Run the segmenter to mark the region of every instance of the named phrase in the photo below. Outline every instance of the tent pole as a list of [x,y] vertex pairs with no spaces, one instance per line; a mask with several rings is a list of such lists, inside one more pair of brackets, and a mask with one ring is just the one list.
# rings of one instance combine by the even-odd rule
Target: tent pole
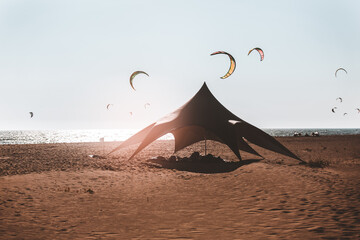
[[205,155],[206,157],[207,150],[206,141],[206,137],[204,142],[205,144]]

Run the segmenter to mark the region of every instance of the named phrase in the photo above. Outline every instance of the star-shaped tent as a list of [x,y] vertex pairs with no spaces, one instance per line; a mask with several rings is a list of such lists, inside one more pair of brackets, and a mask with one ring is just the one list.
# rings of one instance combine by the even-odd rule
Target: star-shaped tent
[[224,107],[212,94],[205,82],[197,94],[180,108],[148,126],[125,141],[108,154],[130,145],[140,143],[137,149],[132,155],[130,159],[151,143],[160,137],[168,133],[173,133],[175,140],[175,152],[176,152],[192,144],[202,140],[213,140],[227,145],[241,161],[240,150],[260,156],[244,139],[260,147],[303,161],[290,151],[275,139],[266,133],[236,116]]

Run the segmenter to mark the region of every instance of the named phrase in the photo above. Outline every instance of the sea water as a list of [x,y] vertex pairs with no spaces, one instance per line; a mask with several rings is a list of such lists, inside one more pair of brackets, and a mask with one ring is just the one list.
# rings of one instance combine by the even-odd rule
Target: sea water
[[[64,143],[87,142],[99,142],[102,137],[107,142],[114,141],[124,141],[140,130],[141,129],[92,129],[90,130],[24,130],[0,131],[0,145],[9,144],[30,144],[53,143]],[[293,128],[289,129],[271,128],[261,129],[272,136],[293,136],[294,132],[302,133],[302,135],[309,134],[316,131],[321,135],[349,135],[360,134],[360,129],[356,128],[330,129],[311,129]],[[171,134],[167,134],[159,139],[166,140],[170,140],[174,138]]]

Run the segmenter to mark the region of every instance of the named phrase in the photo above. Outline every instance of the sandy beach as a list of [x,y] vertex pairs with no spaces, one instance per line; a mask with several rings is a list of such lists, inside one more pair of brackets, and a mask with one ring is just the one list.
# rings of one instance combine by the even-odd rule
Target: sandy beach
[[[75,143],[24,145],[0,145],[0,239],[205,239],[360,239],[360,135],[348,136],[293,137],[279,137],[278,140],[295,154],[312,165],[302,165],[297,161],[254,146],[254,149],[264,156],[264,159],[241,153],[244,161],[233,170],[215,173],[167,168],[147,161],[153,157],[160,156],[168,157],[173,154],[174,141],[157,141],[141,152],[133,160],[128,160],[136,146],[121,150],[104,159],[88,157],[88,155],[104,155],[120,143],[115,142],[97,143]],[[226,146],[213,142],[208,142],[208,152],[230,161],[237,161],[236,157]],[[176,156],[190,156],[192,152],[197,151],[204,155],[204,143],[198,143],[179,152]]]

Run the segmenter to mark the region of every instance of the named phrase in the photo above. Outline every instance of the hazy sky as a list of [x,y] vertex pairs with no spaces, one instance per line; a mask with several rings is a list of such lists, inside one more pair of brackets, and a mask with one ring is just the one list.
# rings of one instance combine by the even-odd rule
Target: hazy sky
[[[41,129],[142,128],[179,107],[195,94],[205,80],[214,95],[222,104],[239,117],[258,127],[360,127],[360,116],[355,109],[360,107],[360,47],[360,1],[312,1],[266,1],[155,1],[77,0],[41,1],[0,0],[0,129]],[[226,79],[220,79],[229,68],[229,59],[224,55],[209,56],[214,51],[226,51],[232,54],[238,63],[233,75]],[[138,69],[146,72],[151,76],[140,75],[134,79],[135,92],[129,85],[129,76]],[[265,51],[265,61],[259,62],[259,55],[255,52],[247,56],[248,51],[256,46]],[[344,67],[349,73],[339,72],[337,79],[334,74],[338,67]],[[105,110],[108,103],[115,104],[110,110]],[[330,110],[336,106],[338,111],[335,115]],[[336,101],[337,96],[343,98],[342,104]],[[148,109],[143,108],[146,102],[152,104]],[[29,111],[34,112],[34,117],[30,119]],[[343,112],[349,113],[345,118]]]

